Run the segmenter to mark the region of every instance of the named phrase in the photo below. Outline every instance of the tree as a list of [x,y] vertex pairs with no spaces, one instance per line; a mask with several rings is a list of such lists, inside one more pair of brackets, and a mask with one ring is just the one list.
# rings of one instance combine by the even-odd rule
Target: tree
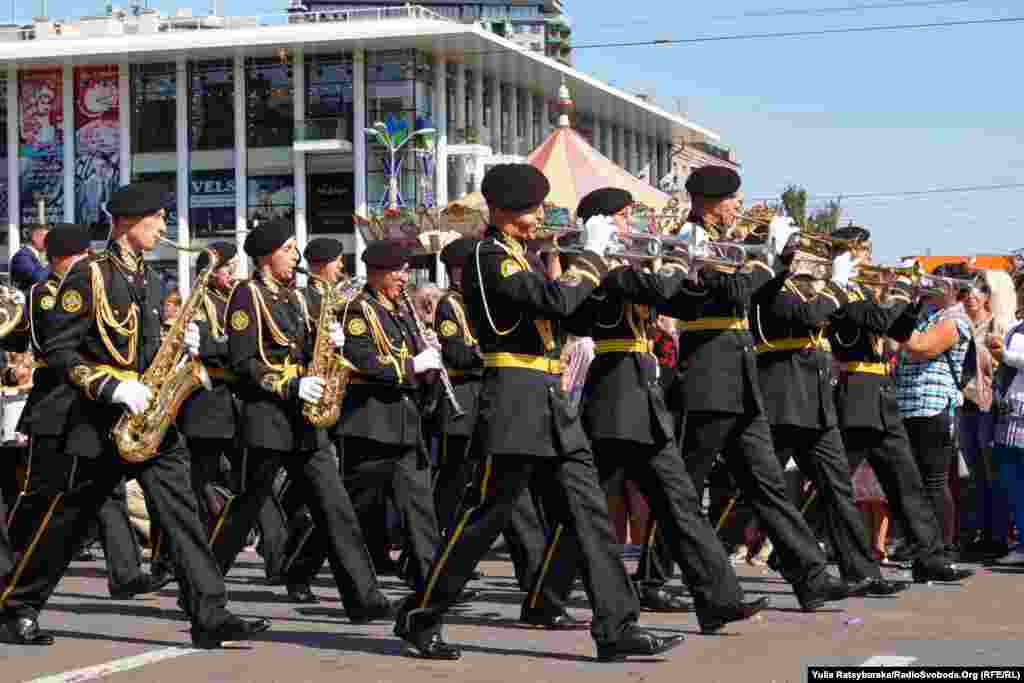
[[804,228],[806,221],[806,213],[807,193],[804,188],[794,185],[789,185],[781,196],[782,201],[788,216],[792,218],[799,227]]
[[823,208],[815,211],[808,215],[807,206],[807,192],[803,187],[796,185],[789,185],[782,194],[781,199],[787,213],[802,230],[827,234],[836,230],[839,226],[839,221],[841,213],[841,199],[829,200]]
[[828,201],[823,209],[817,211],[811,216],[808,229],[814,232],[829,234],[837,230],[839,226],[839,222],[841,214],[841,199],[837,199]]

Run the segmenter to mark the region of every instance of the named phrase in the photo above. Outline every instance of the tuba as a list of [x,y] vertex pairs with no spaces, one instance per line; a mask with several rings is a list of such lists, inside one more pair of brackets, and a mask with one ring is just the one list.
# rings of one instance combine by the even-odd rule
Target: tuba
[[19,302],[15,295],[16,290],[9,287],[0,285],[0,338],[6,337],[9,334],[20,324],[23,318],[26,304]]
[[324,285],[324,291],[317,323],[316,338],[312,359],[307,369],[306,375],[323,378],[325,384],[323,394],[317,403],[303,403],[303,414],[310,424],[318,428],[330,428],[336,424],[340,416],[341,403],[345,395],[350,375],[357,369],[333,348],[328,331],[331,322],[335,319],[338,308],[354,299],[364,282],[358,278],[348,278],[334,286],[303,269],[295,269]]
[[[194,282],[190,296],[183,304],[177,319],[166,334],[152,362],[139,380],[153,392],[153,399],[141,415],[124,414],[113,427],[112,436],[122,460],[129,463],[145,462],[154,456],[169,427],[175,420],[182,403],[201,385],[208,390],[212,389],[210,378],[204,366],[196,359],[187,356],[184,338],[188,326],[195,318],[200,302],[207,291],[209,278],[218,265],[218,257],[215,251],[209,249],[210,265],[199,274]],[[160,237],[162,242],[182,251],[198,252],[203,250],[183,247]]]

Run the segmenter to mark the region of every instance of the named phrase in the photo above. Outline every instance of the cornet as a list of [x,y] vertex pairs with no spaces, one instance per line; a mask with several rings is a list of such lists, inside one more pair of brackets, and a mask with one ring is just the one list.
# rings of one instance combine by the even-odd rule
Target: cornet
[[895,283],[897,279],[904,277],[909,279],[914,287],[918,289],[922,295],[943,295],[950,291],[957,291],[970,288],[974,281],[931,274],[924,271],[919,263],[912,266],[861,265],[858,269],[858,275],[851,280],[869,286],[887,286]]
[[743,266],[750,257],[764,257],[770,254],[770,249],[764,245],[725,241],[704,241],[696,245],[687,239],[662,236],[659,241],[661,258],[682,261],[691,267],[709,266],[720,269],[737,269]]
[[[630,260],[652,260],[658,258],[661,252],[659,235],[634,230],[626,235],[615,234],[604,255],[605,256]],[[583,228],[563,226],[542,226],[538,231],[538,239],[551,241],[539,249],[543,253],[555,252],[570,253],[579,253],[583,251],[578,239],[583,235]],[[569,244],[563,244],[562,240],[570,240]]]

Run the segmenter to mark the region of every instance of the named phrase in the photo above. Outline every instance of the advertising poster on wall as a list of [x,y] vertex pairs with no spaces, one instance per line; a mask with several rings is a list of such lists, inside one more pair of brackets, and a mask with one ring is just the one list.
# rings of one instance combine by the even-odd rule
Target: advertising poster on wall
[[294,220],[294,175],[274,175],[272,176],[256,176],[248,178],[247,191],[249,209],[248,214],[248,220],[250,227],[257,225],[257,221],[262,222],[279,219],[286,220]]
[[76,221],[92,225],[108,222],[101,210],[119,184],[119,163],[120,144],[118,70],[116,65],[94,67],[76,67],[74,82],[74,118],[76,153],[75,171],[76,205]]
[[309,179],[308,209],[307,214],[310,234],[323,234],[354,233],[353,213],[354,209],[354,177],[352,173],[328,173],[311,175]]
[[39,221],[38,208],[41,199],[45,204],[45,222],[59,222],[63,220],[63,113],[62,70],[23,71],[19,73],[19,170],[20,184],[19,193],[22,224]]
[[193,237],[208,237],[235,233],[235,182],[234,169],[223,170],[191,171],[189,187],[189,224]]

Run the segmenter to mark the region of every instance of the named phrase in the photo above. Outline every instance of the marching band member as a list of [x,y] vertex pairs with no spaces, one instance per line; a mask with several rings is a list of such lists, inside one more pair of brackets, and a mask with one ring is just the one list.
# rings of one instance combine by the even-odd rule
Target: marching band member
[[[847,287],[847,303],[832,314],[828,330],[832,351],[841,368],[835,393],[838,420],[852,472],[865,458],[874,471],[887,499],[891,513],[897,519],[915,553],[912,575],[915,582],[939,581],[954,582],[970,577],[974,572],[953,564],[944,553],[942,529],[925,492],[921,474],[913,458],[907,433],[898,410],[895,384],[883,356],[883,342],[886,337],[902,343],[912,337],[919,307],[911,304],[914,293],[911,278],[903,277],[889,290],[885,306],[869,288],[852,282]],[[870,261],[870,232],[862,228],[842,228],[832,235],[837,239],[854,240],[861,246],[852,254],[865,264]]]
[[[87,225],[57,224],[46,234],[45,247],[50,270],[46,282],[33,284],[28,293],[29,304],[19,329],[5,338],[3,342],[4,349],[22,351],[30,349],[35,357],[42,358],[41,320],[51,311],[62,278],[74,263],[86,257],[91,234]],[[107,567],[110,596],[116,599],[125,599],[158,589],[167,583],[167,578],[157,579],[142,572],[139,548],[129,521],[124,484],[118,484],[99,508],[96,519]],[[30,476],[33,468],[46,467],[46,456],[60,451],[58,441],[65,428],[77,390],[44,365],[32,373],[32,387],[19,420],[17,431],[30,436],[26,467]],[[9,516],[4,518],[12,526],[18,521],[16,537],[19,548],[27,546],[27,539],[21,538],[32,530],[21,523],[18,511],[26,497],[47,496],[47,491],[38,492],[30,489],[33,477],[28,476]],[[28,511],[27,522],[36,520],[37,516]]]
[[753,294],[751,319],[756,326],[758,376],[775,451],[781,465],[792,457],[802,472],[814,483],[825,514],[825,526],[837,558],[841,576],[848,583],[850,596],[891,595],[906,588],[906,584],[889,582],[882,577],[879,566],[872,557],[868,534],[854,501],[851,473],[839,431],[833,395],[832,358],[823,327],[846,299],[843,292],[856,272],[857,262],[847,253],[833,259],[829,283],[802,265],[806,258],[817,259],[811,263],[825,265],[832,252],[827,243],[806,238],[797,232],[782,251],[782,271]]
[[[447,269],[450,288],[439,300],[435,313],[435,326],[441,346],[442,357],[450,376],[458,402],[466,414],[456,418],[448,401],[442,401],[438,407],[441,437],[439,465],[435,481],[434,500],[442,535],[450,537],[455,525],[460,503],[473,478],[474,471],[483,461],[478,439],[474,439],[478,417],[478,407],[483,375],[483,356],[467,315],[461,286],[466,264],[479,240],[463,237],[445,246],[440,256]],[[545,541],[544,530],[529,490],[524,490],[503,533],[520,587],[528,592],[542,564]],[[553,614],[551,626],[560,626],[576,621],[563,609]]]
[[[155,458],[135,464],[123,463],[109,433],[124,409],[140,415],[153,397],[151,388],[137,381],[160,347],[160,279],[143,261],[166,228],[164,220],[165,195],[161,186],[140,183],[118,188],[107,207],[114,221],[108,250],[96,257],[77,261],[65,275],[56,295],[40,303],[51,312],[41,320],[42,347],[48,367],[77,390],[62,437],[63,451],[48,454],[47,466],[34,469],[53,493],[48,506],[41,513],[30,544],[14,571],[0,581],[0,600],[9,642],[49,645],[54,637],[39,630],[37,616],[67,567],[86,522],[123,478],[136,478],[146,492],[152,514],[171,539],[179,565],[192,590],[192,642],[199,647],[219,647],[224,640],[239,640],[270,627],[268,619],[245,621],[227,611],[224,580],[207,545],[188,478],[188,455],[175,428],[169,428]],[[184,341],[191,354],[198,351],[195,327],[187,330]]]
[[[574,334],[593,337],[596,356],[590,366],[585,384],[582,423],[592,444],[600,478],[606,489],[627,479],[636,482],[653,513],[653,523],[659,525],[664,541],[682,570],[704,634],[717,632],[727,623],[749,618],[768,605],[767,597],[745,604],[743,591],[726,554],[705,515],[677,447],[674,419],[667,407],[659,378],[659,363],[652,351],[652,335],[656,304],[664,302],[667,288],[679,286],[684,279],[680,266],[666,266],[676,274],[668,277],[643,272],[634,266],[615,268],[566,326]],[[580,202],[576,217],[586,223],[613,223],[615,230],[627,240],[632,197],[626,190],[607,188],[588,193]],[[678,597],[670,595],[660,587],[639,585],[641,604],[657,611],[682,611],[686,608]]]
[[[826,559],[810,528],[794,505],[787,499],[782,469],[775,456],[758,376],[754,346],[747,319],[751,294],[774,276],[770,267],[754,259],[734,274],[707,268],[689,274],[698,281],[683,288],[661,312],[683,321],[679,352],[680,384],[684,425],[683,451],[695,489],[702,492],[715,457],[722,453],[773,542],[789,561],[782,574],[792,585],[802,608],[808,612],[847,595],[846,586],[826,572]],[[735,222],[741,178],[731,168],[707,166],[694,170],[685,186],[693,201],[688,228],[702,237],[717,227],[723,229]]]
[[[361,257],[367,267],[367,281],[362,293],[344,309],[345,357],[355,368],[343,404],[340,428],[344,436],[345,482],[357,507],[370,503],[381,490],[393,496],[406,537],[409,560],[406,579],[418,590],[422,590],[439,542],[439,532],[430,485],[418,395],[424,387],[423,373],[440,368],[442,363],[435,339],[419,340],[416,325],[402,301],[402,293],[408,282],[408,266],[412,251],[396,240],[371,241]],[[427,348],[415,351],[422,341]]]
[[[241,550],[260,509],[272,493],[274,479],[281,466],[310,493],[309,506],[315,522],[326,535],[328,559],[349,620],[357,624],[392,615],[391,606],[378,587],[353,506],[326,443],[326,433],[310,424],[303,414],[303,403],[316,403],[323,394],[324,378],[304,375],[316,341],[306,328],[305,311],[291,283],[298,258],[291,221],[267,221],[249,233],[243,249],[259,266],[255,278],[235,285],[227,311],[228,342],[232,369],[238,378],[237,390],[242,401],[241,431],[248,450],[245,489],[226,506],[210,540],[215,556],[225,573]],[[331,330],[331,342],[339,349],[344,339],[337,324]]]
[[526,252],[525,244],[536,237],[550,183],[540,171],[527,164],[503,164],[491,168],[483,179],[482,192],[488,204],[492,224],[465,264],[470,268],[463,279],[467,316],[480,322],[477,335],[486,366],[480,400],[478,433],[485,458],[475,485],[474,498],[462,512],[454,531],[445,541],[424,588],[403,603],[394,630],[424,658],[455,660],[462,654],[442,638],[441,617],[456,600],[473,570],[506,526],[515,502],[530,483],[537,487],[552,526],[545,565],[523,607],[524,621],[547,613],[551,596],[557,601],[571,583],[579,562],[585,562],[585,585],[593,610],[591,628],[600,661],[619,660],[632,655],[655,655],[680,645],[683,636],[660,637],[637,626],[639,606],[618,552],[588,440],[561,387],[559,359],[563,320],[577,311],[603,279],[607,269],[602,257],[614,230],[606,224],[586,232],[586,252],[570,259],[570,268],[556,281],[549,281],[536,254]]

